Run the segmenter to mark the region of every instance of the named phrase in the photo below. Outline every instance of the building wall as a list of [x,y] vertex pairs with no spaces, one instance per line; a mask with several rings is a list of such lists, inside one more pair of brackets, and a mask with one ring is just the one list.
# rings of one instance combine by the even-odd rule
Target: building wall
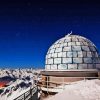
[[[100,77],[100,72],[94,71],[95,72],[88,71],[90,72],[80,72],[76,71],[78,72],[68,72],[62,73],[63,75],[63,77],[59,76],[59,73],[55,72],[53,73],[56,75],[42,75],[42,81],[43,79],[42,84],[43,85],[46,87],[47,86],[52,88],[53,87],[59,86],[60,85],[64,83],[69,84],[69,83],[78,81],[86,79],[86,78],[91,79],[95,78],[96,76],[96,78]],[[69,77],[68,75],[69,73]]]

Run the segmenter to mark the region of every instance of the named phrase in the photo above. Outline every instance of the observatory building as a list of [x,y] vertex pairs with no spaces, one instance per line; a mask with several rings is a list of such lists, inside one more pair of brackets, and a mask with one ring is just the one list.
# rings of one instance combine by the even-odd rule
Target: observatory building
[[77,81],[82,80],[85,78],[93,78],[98,77],[99,73],[100,64],[100,60],[98,51],[96,47],[91,41],[84,37],[77,35],[73,35],[69,34],[64,37],[56,41],[49,49],[46,56],[45,65],[45,70],[41,72],[44,82],[42,82],[43,85],[47,87],[53,87],[61,85],[62,82],[68,83],[69,82],[73,82]]

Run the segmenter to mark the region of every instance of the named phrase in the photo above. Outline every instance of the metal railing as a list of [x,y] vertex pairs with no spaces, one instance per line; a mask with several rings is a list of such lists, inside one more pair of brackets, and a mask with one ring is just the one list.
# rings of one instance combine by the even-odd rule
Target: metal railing
[[[62,80],[58,81],[55,80],[59,77],[53,77],[56,79],[52,81],[49,80],[49,76],[45,76],[46,80],[42,79],[41,78],[40,84],[37,85],[40,86],[42,88],[46,88],[48,92],[49,89],[63,89],[64,90],[65,89],[65,85],[69,85],[77,83],[77,82],[78,81],[72,82],[66,82],[65,79],[71,78],[75,79],[76,78],[81,80],[77,80],[79,81],[82,80],[86,81],[87,80],[96,79],[100,79],[100,77],[62,77]],[[53,85],[50,85],[51,84]]]
[[[24,93],[18,97],[13,100],[33,100],[32,98],[37,98],[33,96],[37,96],[34,94],[37,93],[37,86],[36,86],[25,92],[25,93]],[[35,99],[34,100],[35,100]],[[37,99],[36,100],[37,100]]]

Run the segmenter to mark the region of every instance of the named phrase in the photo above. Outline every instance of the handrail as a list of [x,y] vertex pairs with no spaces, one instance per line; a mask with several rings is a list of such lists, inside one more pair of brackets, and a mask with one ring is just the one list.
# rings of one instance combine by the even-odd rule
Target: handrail
[[[100,77],[62,77],[65,78],[74,78],[72,79],[77,78],[81,79],[79,78],[81,78],[85,80],[88,79],[96,79],[94,78],[99,79],[100,79]],[[62,81],[64,82],[59,81],[61,82],[53,81],[47,81],[43,79],[41,79],[40,82],[44,82],[47,83],[47,82],[51,83],[55,83],[59,84],[64,83],[70,83],[70,82],[66,82]],[[56,79],[58,78],[57,76]],[[47,75],[46,77],[48,77]],[[71,83],[72,83],[73,82],[71,82]]]
[[[61,87],[49,86],[47,87],[50,88],[63,89]],[[46,87],[47,88],[46,86],[48,85],[42,85],[42,87]]]
[[13,100],[28,100],[29,98],[33,98],[31,97],[36,93],[37,89],[36,85],[35,87],[34,87],[22,94]]
[[[36,84],[42,88],[46,88],[47,89],[47,92],[49,91],[49,89],[65,89],[65,85],[70,85],[76,83],[76,82],[66,82],[64,81],[64,78],[82,78],[85,82],[87,79],[100,79],[100,77],[62,77],[62,80],[61,81],[49,81],[49,80],[44,80],[44,79],[42,79],[39,81],[40,83]],[[45,76],[45,78],[47,78],[48,79],[49,76]],[[55,85],[48,85],[51,84],[51,83]],[[54,77],[54,78],[59,78],[59,77]],[[44,82],[42,83],[42,82]],[[53,76],[52,76],[53,77]],[[41,83],[42,83],[42,84]],[[44,83],[44,84],[43,83]],[[61,85],[61,86],[60,86]]]

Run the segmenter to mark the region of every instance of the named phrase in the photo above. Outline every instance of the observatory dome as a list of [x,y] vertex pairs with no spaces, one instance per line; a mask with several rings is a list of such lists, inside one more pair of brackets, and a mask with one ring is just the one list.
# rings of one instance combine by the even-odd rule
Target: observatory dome
[[80,70],[87,69],[96,69],[100,64],[99,65],[100,61],[98,51],[96,47],[91,41],[84,37],[77,35],[71,35],[69,34],[64,37],[56,41],[49,49],[46,56],[45,69],[46,70],[75,70],[82,69]]

